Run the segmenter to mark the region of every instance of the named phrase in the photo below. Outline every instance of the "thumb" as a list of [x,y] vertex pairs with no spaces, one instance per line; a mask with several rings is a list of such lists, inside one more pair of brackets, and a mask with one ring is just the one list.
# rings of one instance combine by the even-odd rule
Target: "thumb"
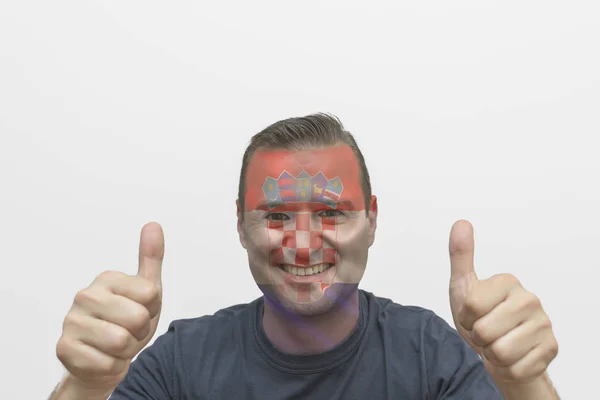
[[466,294],[470,286],[473,282],[477,281],[477,277],[474,266],[474,240],[473,227],[469,221],[463,220],[458,220],[452,227],[450,235],[449,244],[450,261],[451,265],[450,288],[451,291],[458,289],[458,293]]
[[164,254],[164,236],[162,228],[158,223],[150,222],[143,227],[141,232],[139,248],[139,258],[138,271],[137,275],[145,278],[153,282],[160,287],[162,287],[162,282],[161,278],[162,270],[162,265]]

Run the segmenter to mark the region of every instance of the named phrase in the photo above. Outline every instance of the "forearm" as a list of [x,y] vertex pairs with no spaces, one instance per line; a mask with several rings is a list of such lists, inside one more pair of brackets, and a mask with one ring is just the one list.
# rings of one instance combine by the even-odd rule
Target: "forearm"
[[112,392],[112,390],[99,389],[95,390],[81,387],[69,374],[66,374],[51,394],[48,400],[107,400]]
[[544,375],[532,382],[527,384],[512,385],[504,384],[497,384],[498,388],[502,393],[505,399],[506,400],[560,400],[560,399],[547,373],[544,374]]

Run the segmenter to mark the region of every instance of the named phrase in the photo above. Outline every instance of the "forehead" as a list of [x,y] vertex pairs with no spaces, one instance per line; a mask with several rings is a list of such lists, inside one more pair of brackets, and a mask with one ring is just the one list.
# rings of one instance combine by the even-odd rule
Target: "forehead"
[[360,170],[354,153],[348,144],[323,148],[298,151],[284,150],[269,150],[257,151],[253,156],[249,164],[246,179],[246,210],[251,210],[256,208],[258,204],[267,200],[270,195],[289,193],[289,190],[295,190],[297,195],[296,200],[302,200],[311,201],[327,192],[327,188],[331,189],[330,193],[334,195],[342,188],[336,201],[347,200],[354,202],[362,197],[362,189],[360,185]]

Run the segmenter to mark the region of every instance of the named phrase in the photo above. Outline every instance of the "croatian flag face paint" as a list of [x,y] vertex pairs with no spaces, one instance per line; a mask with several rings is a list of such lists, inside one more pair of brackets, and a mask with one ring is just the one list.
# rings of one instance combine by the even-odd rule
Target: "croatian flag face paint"
[[286,151],[268,151],[255,153],[250,163],[246,179],[245,214],[246,247],[253,276],[263,291],[296,304],[309,304],[321,301],[329,289],[342,284],[356,285],[362,277],[366,264],[370,236],[373,232],[366,214],[358,164],[350,147],[344,145],[315,150],[298,152]]

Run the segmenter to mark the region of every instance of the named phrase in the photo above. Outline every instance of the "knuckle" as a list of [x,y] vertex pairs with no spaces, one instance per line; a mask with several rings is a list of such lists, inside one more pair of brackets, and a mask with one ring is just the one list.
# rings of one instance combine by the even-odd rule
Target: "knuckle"
[[94,305],[102,305],[105,301],[102,294],[97,288],[89,287],[78,291],[72,303],[80,307],[84,310],[94,307]]
[[139,307],[136,307],[132,314],[132,319],[135,323],[137,325],[141,326],[149,322],[151,319],[148,309],[143,306],[140,305]]
[[127,349],[129,345],[130,341],[130,334],[126,330],[116,326],[113,330],[110,335],[110,342],[109,346],[110,346],[112,352],[119,354],[123,354]]
[[559,349],[559,345],[557,339],[553,336],[550,343],[548,353],[550,360],[553,360],[558,355]]
[[73,312],[68,312],[70,313],[67,313],[63,321],[63,332],[68,331],[70,331],[71,327],[74,327],[78,325],[77,319]]
[[481,345],[489,343],[493,340],[492,333],[488,326],[482,321],[480,320],[475,322],[473,326],[472,333],[474,335],[474,339]]
[[94,360],[92,364],[85,366],[82,365],[81,369],[93,374],[109,376],[117,375],[119,371],[119,367],[120,363],[118,358],[106,355],[98,359]]
[[57,357],[67,370],[79,377],[88,378],[95,378],[99,376],[115,376],[121,373],[126,366],[125,361],[110,356],[104,353],[100,354],[90,354],[86,352],[81,352],[77,345],[75,340],[65,336],[62,336],[57,343],[56,352]]
[[80,372],[89,369],[87,357],[81,354],[78,349],[75,341],[67,336],[63,336],[58,340],[56,348],[56,355],[60,362],[70,371],[75,371]]
[[476,298],[473,294],[469,294],[466,298],[463,306],[465,311],[475,311],[477,307],[477,302]]
[[521,378],[525,376],[524,372],[521,367],[517,364],[515,364],[508,367],[507,367],[505,372],[507,377],[511,380],[516,381],[520,380]]
[[95,301],[95,295],[90,288],[84,288],[86,289],[79,290],[76,294],[74,299],[74,303],[79,305],[86,304],[91,301]]
[[501,284],[509,286],[517,286],[521,285],[521,283],[518,278],[514,275],[508,273],[504,273],[502,274],[498,274],[497,277],[498,280]]
[[460,325],[464,328],[469,331],[473,330],[474,323],[478,320],[476,315],[474,311],[470,309],[463,305],[463,307],[459,310],[457,318]]
[[89,305],[94,304],[101,304],[105,302],[104,294],[97,288],[91,287],[86,288],[79,291],[77,293],[75,296],[74,303],[75,304],[83,308]]
[[73,312],[69,312],[65,317],[63,321],[63,336],[70,340],[74,340],[78,339],[81,335],[81,333],[85,331],[86,327],[82,320],[82,316],[78,314]]
[[464,303],[464,310],[466,314],[468,314],[476,316],[480,316],[483,312],[481,304],[481,302],[479,301],[477,296],[473,294],[469,294],[466,299]]
[[109,376],[113,376],[118,374],[120,365],[119,359],[110,356],[106,356],[99,360],[94,361],[94,366],[84,367],[90,370],[97,374]]
[[552,331],[553,327],[553,324],[550,318],[546,315],[544,315],[540,320],[540,327],[543,331],[544,330]]
[[504,366],[510,365],[512,361],[510,355],[510,348],[505,344],[501,340],[492,344],[489,348],[490,353],[491,353],[496,361],[499,365]]
[[536,310],[542,308],[541,301],[538,296],[530,292],[526,292],[524,295],[524,304],[528,309],[532,310]]
[[141,306],[136,308],[132,313],[129,320],[132,331],[138,338],[145,337],[147,332],[147,328],[151,320],[151,317],[149,312],[145,307]]
[[527,368],[523,365],[519,363],[506,367],[505,373],[506,377],[513,381],[518,381],[523,379],[527,377],[528,373],[528,372]]
[[108,281],[121,278],[124,274],[121,272],[114,270],[106,270],[101,273],[97,276],[96,281]]
[[63,364],[67,364],[69,360],[72,350],[71,344],[70,340],[63,335],[59,339],[56,346],[56,356]]
[[155,301],[159,298],[160,294],[159,288],[153,283],[149,281],[145,280],[140,284],[140,293],[144,300],[144,302],[149,303]]

